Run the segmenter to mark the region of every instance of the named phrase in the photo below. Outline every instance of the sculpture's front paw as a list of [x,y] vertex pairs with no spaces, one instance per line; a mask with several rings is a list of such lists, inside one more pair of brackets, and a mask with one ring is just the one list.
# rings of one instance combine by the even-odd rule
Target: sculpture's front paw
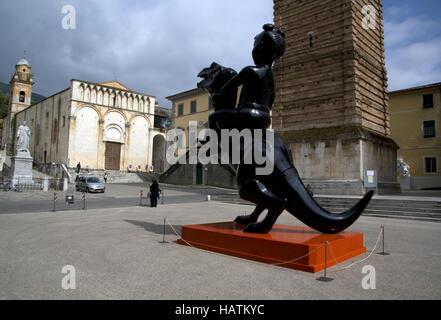
[[245,216],[237,216],[234,222],[240,225],[249,225],[251,223],[255,223],[257,220],[257,218],[256,218],[251,215],[247,215]]
[[258,222],[260,223],[250,223],[244,230],[244,232],[251,233],[259,233],[264,234],[269,232],[271,228],[271,226],[268,226],[262,222]]

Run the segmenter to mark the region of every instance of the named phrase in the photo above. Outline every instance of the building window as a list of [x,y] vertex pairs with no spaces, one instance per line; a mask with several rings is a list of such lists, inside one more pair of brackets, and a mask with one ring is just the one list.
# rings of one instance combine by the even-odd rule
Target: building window
[[190,113],[196,113],[196,100],[192,101],[191,100],[191,104]]
[[437,158],[435,157],[426,157],[424,158],[425,164],[425,173],[437,173]]
[[436,136],[435,124],[435,120],[425,120],[427,121],[423,121],[423,134],[424,138],[432,138]]
[[182,116],[184,112],[184,106],[183,104],[179,104],[178,107],[178,112],[177,116]]
[[424,109],[429,108],[433,108],[434,106],[433,94],[425,94],[427,95],[423,95],[423,107]]
[[24,91],[20,91],[19,98],[19,102],[25,103],[23,102],[25,102],[25,93]]

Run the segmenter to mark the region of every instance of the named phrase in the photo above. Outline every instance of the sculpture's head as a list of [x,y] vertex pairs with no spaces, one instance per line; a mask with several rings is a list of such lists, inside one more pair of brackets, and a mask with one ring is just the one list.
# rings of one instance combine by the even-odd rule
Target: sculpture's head
[[285,41],[285,37],[283,31],[279,30],[274,31],[274,24],[265,24],[263,27],[264,31],[259,34],[255,37],[254,46],[252,53],[253,59],[256,65],[271,64],[278,58],[284,54],[286,46]]
[[204,79],[197,84],[198,88],[206,89],[210,93],[214,93],[219,91],[225,84],[227,82],[233,77],[237,74],[234,70],[230,68],[226,68],[220,65],[215,62],[213,62],[210,67],[204,68],[197,76]]

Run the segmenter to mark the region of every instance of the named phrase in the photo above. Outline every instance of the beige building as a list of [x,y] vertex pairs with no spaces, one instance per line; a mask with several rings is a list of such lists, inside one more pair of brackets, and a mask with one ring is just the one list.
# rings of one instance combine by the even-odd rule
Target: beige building
[[[189,127],[190,121],[196,122],[199,129],[208,127],[208,117],[214,110],[211,105],[209,93],[202,89],[197,88],[167,97],[172,103],[172,127],[181,129],[185,131],[187,142],[184,146],[177,146],[185,152],[188,147]],[[185,184],[208,185],[223,187],[236,187],[236,173],[234,167],[230,165],[218,164],[208,164],[204,166],[199,163],[197,164],[176,164],[170,167],[161,177],[161,181],[168,183],[179,184]]]
[[439,162],[441,158],[441,131],[440,127],[441,115],[441,83],[436,83],[423,86],[389,92],[391,121],[391,133],[393,138],[399,146],[398,155],[410,166],[411,184],[411,188],[415,190],[427,188],[441,188],[441,175]]
[[[154,127],[155,113],[155,97],[147,94],[136,92],[116,81],[96,83],[73,79],[69,87],[36,104],[30,106],[30,90],[25,91],[20,88],[24,85],[19,75],[19,84],[14,74],[11,84],[13,119],[11,127],[15,137],[15,128],[25,122],[31,131],[30,142],[30,151],[36,164],[45,164],[49,163],[64,164],[71,168],[76,166],[79,161],[84,169],[88,165],[90,169],[109,170],[124,170],[128,169],[146,171],[152,164],[155,151],[154,141],[159,145],[165,141],[165,131]],[[17,64],[16,73],[30,70],[28,61]],[[14,94],[17,90],[24,91],[25,99],[22,103],[21,93],[17,98]],[[15,99],[19,99],[19,107],[15,106]],[[32,76],[23,77],[28,81]]]
[[173,124],[174,128],[184,129],[188,138],[189,121],[196,121],[199,127],[204,127],[208,126],[208,117],[214,110],[211,106],[209,93],[202,89],[197,88],[166,97],[166,98],[172,102],[172,110]]
[[[197,122],[198,128],[204,128],[208,127],[208,119],[210,114],[214,112],[211,103],[210,95],[206,90],[198,88],[190,90],[166,97],[166,98],[172,102],[172,118],[174,128],[178,128],[184,130],[187,137],[188,135],[189,122],[193,121]],[[241,85],[238,91],[237,103],[238,102],[241,90]]]

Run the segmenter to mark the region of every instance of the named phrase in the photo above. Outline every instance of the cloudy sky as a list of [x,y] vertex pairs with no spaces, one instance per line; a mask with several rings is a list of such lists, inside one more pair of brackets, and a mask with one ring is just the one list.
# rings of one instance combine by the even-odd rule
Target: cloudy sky
[[[70,79],[74,78],[94,82],[106,81],[116,79],[135,91],[156,95],[160,106],[171,107],[170,102],[164,97],[194,88],[197,81],[196,73],[213,61],[237,69],[252,63],[250,54],[254,35],[259,32],[263,23],[272,22],[273,0],[57,0],[0,0],[0,82],[9,82],[15,64],[22,56],[25,49],[35,77],[34,92],[48,96],[68,87]],[[441,81],[441,2],[437,0],[384,0],[386,55],[390,90],[394,90]],[[71,4],[76,10],[76,30],[66,30],[62,28],[62,7]]]

